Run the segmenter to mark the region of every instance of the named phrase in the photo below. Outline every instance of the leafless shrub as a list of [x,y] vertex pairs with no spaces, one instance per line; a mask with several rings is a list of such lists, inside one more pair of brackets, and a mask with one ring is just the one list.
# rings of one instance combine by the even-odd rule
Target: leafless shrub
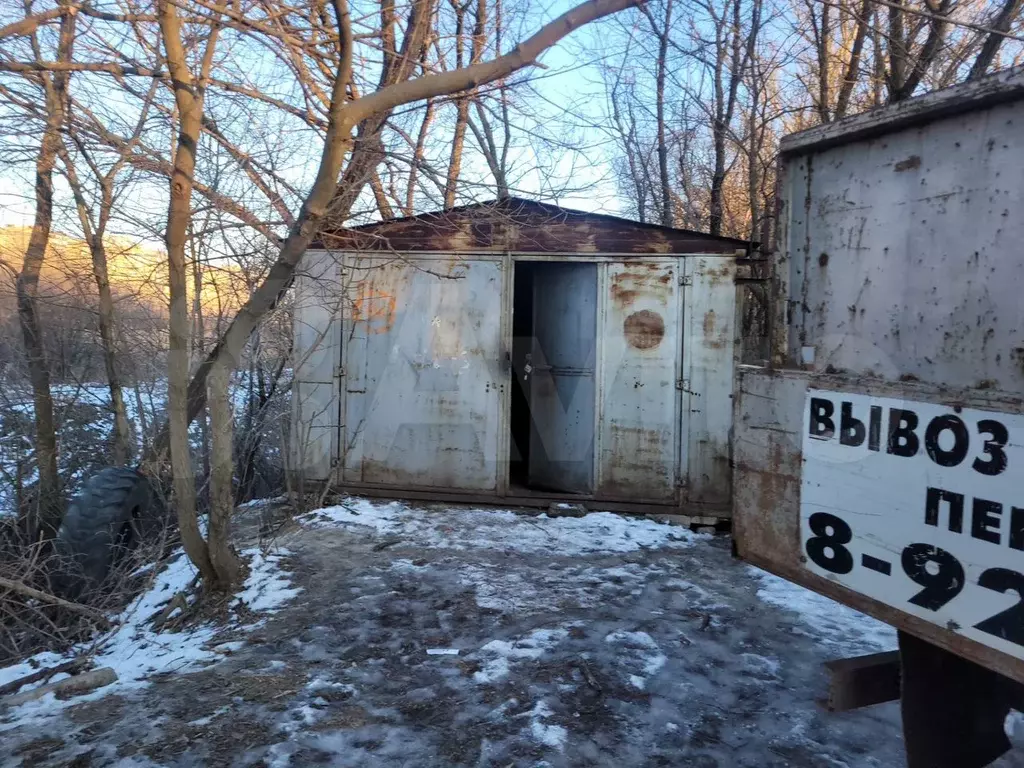
[[0,518],[0,664],[32,655],[41,651],[64,652],[76,645],[90,642],[112,627],[111,619],[151,585],[160,564],[177,543],[174,531],[166,525],[150,531],[150,536],[132,546],[125,546],[115,552],[110,572],[103,582],[87,588],[73,601],[58,596],[55,583],[57,575],[73,573],[74,565],[65,561],[56,554],[50,542],[28,540],[14,516]]

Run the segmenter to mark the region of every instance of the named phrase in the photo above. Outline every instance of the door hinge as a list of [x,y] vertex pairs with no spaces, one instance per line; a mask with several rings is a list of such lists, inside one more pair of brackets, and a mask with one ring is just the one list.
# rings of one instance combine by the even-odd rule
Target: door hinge
[[693,280],[691,275],[679,275],[679,285],[688,286],[692,285]]
[[688,379],[676,379],[676,389],[682,391],[689,392],[689,383],[690,383]]

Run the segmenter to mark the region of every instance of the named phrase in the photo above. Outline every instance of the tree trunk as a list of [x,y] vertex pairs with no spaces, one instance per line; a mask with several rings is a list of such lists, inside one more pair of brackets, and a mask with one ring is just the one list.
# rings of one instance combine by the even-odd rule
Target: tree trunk
[[98,168],[86,159],[98,177],[100,189],[100,209],[95,229],[92,222],[91,213],[73,159],[67,148],[62,145],[59,153],[63,160],[67,177],[75,202],[80,225],[90,250],[91,262],[98,295],[98,325],[105,372],[110,393],[114,422],[112,458],[115,465],[127,465],[133,458],[134,437],[128,419],[116,358],[115,317],[104,238],[106,227],[113,203],[113,181],[119,167],[119,162],[106,176],[100,176]]
[[[202,360],[205,353],[205,320],[202,303],[202,296],[204,288],[204,271],[202,261],[198,258],[192,258],[192,280],[193,284],[192,293],[192,311],[191,354],[190,359],[198,364]],[[208,419],[206,414],[201,414],[197,417],[200,436],[200,456],[202,467],[202,477],[210,478],[210,440]]]
[[673,227],[672,185],[669,170],[669,155],[665,109],[665,88],[667,72],[667,60],[672,12],[672,0],[666,0],[665,8],[664,25],[660,31],[656,29],[659,39],[659,45],[656,74],[656,101],[657,147],[661,201],[661,225]]
[[234,507],[233,476],[234,472],[232,415],[229,400],[230,371],[225,364],[217,364],[210,371],[208,396],[211,436],[210,507],[208,533],[209,557],[221,586],[227,589],[236,583],[240,572],[240,563],[230,543],[230,525]]
[[94,275],[98,291],[98,322],[105,369],[114,417],[113,462],[118,465],[126,465],[132,460],[134,443],[131,427],[128,420],[121,382],[116,361],[116,344],[114,324],[115,320],[113,300],[110,285],[105,247],[101,236],[97,234],[89,241]]
[[844,77],[837,100],[834,116],[837,120],[845,116],[848,110],[851,97],[859,79],[864,45],[872,13],[871,11],[873,0],[863,0],[859,14],[855,21],[855,35]]
[[1003,33],[1008,33],[1013,23],[1024,7],[1024,0],[1005,0],[991,27],[993,31],[989,33],[971,69],[968,79],[976,79],[985,75],[992,64],[1005,38]]
[[425,146],[434,114],[434,100],[430,99],[426,103],[423,118],[419,129],[411,163],[407,184],[405,204],[403,210],[404,216],[412,216],[415,212],[415,198],[419,172],[425,157]]
[[[467,92],[456,99],[456,119],[451,146],[444,193],[444,205],[445,209],[454,207],[455,203],[469,113],[470,96]],[[464,65],[464,31],[466,6],[458,0],[451,0],[455,13],[455,45],[456,69],[462,69]]]
[[888,6],[888,59],[887,82],[889,97],[890,101],[894,100],[894,95],[899,94],[906,80],[906,76],[908,52],[904,45],[905,28],[904,23],[904,11],[896,4]]
[[883,34],[881,30],[881,8],[875,8],[871,32],[873,49],[874,71],[872,81],[872,107],[880,107],[883,103],[883,86],[886,81],[886,71],[884,51],[882,42]]
[[725,94],[723,84],[724,54],[720,38],[716,49],[715,75],[715,117],[712,128],[713,158],[713,168],[709,194],[709,233],[714,236],[720,236],[722,232],[724,202],[723,201],[726,155],[726,134],[728,126],[725,121]]
[[916,57],[911,56],[909,50],[904,48],[905,57],[902,70],[905,77],[895,90],[890,90],[889,101],[893,103],[911,98],[938,55],[946,39],[950,24],[948,15],[953,7],[953,0],[939,0],[938,8],[933,11],[929,21],[929,31],[927,39]]
[[831,25],[830,6],[822,4],[821,9],[821,14],[818,46],[819,82],[818,105],[819,118],[822,123],[830,123],[830,107],[831,95],[830,88],[831,70],[831,36],[832,32]]
[[[220,589],[219,575],[212,562],[209,549],[199,530],[196,503],[195,478],[189,442],[188,386],[189,366],[189,313],[187,303],[186,241],[191,214],[190,201],[198,141],[201,130],[202,100],[188,68],[186,53],[181,40],[181,26],[176,7],[171,0],[162,0],[159,6],[160,27],[179,114],[179,134],[174,154],[165,242],[167,251],[169,287],[168,421],[169,443],[175,505],[181,539],[186,552],[199,571],[205,586],[212,589]],[[213,39],[208,42],[207,54],[212,55]]]
[[[36,462],[39,477],[37,507],[30,515],[28,526],[32,535],[50,539],[57,533],[63,516],[63,502],[57,463],[57,445],[53,403],[50,387],[50,375],[43,344],[37,304],[39,279],[51,230],[53,210],[53,171],[61,144],[60,134],[66,107],[68,74],[58,72],[51,77],[45,72],[41,76],[45,91],[46,123],[36,163],[35,208],[34,222],[16,285],[18,313],[33,394]],[[75,31],[75,14],[62,2],[63,11],[57,57],[59,61],[70,61]]]

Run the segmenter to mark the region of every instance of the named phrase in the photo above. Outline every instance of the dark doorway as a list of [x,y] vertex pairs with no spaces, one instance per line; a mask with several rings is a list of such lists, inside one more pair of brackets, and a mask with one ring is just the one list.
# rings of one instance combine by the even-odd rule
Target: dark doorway
[[511,431],[510,485],[524,488],[586,494],[593,491],[596,380],[597,264],[586,262],[519,262],[515,266],[513,305],[513,372],[516,382],[512,387],[510,427]]

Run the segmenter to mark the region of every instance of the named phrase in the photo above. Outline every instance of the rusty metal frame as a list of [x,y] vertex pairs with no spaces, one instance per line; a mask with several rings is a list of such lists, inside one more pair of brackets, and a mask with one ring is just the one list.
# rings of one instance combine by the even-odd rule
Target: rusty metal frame
[[[801,447],[800,436],[801,425],[778,424],[776,433],[793,433],[793,455],[785,455],[780,446],[772,467],[743,466],[738,459],[733,480],[734,493],[733,532],[736,553],[740,558],[769,572],[851,607],[899,629],[1024,684],[1024,661],[856,592],[800,566],[801,557],[799,517]],[[913,382],[892,382],[880,379],[813,373],[791,369],[770,370],[744,365],[738,374],[737,405],[743,396],[742,381],[745,375],[804,378],[815,388],[891,397],[912,395],[910,399],[922,399],[951,406],[960,406],[1024,414],[1024,397],[988,390],[945,389]],[[736,501],[762,478],[770,475],[762,494],[753,505]],[[734,429],[741,430],[741,411],[737,409]]]

